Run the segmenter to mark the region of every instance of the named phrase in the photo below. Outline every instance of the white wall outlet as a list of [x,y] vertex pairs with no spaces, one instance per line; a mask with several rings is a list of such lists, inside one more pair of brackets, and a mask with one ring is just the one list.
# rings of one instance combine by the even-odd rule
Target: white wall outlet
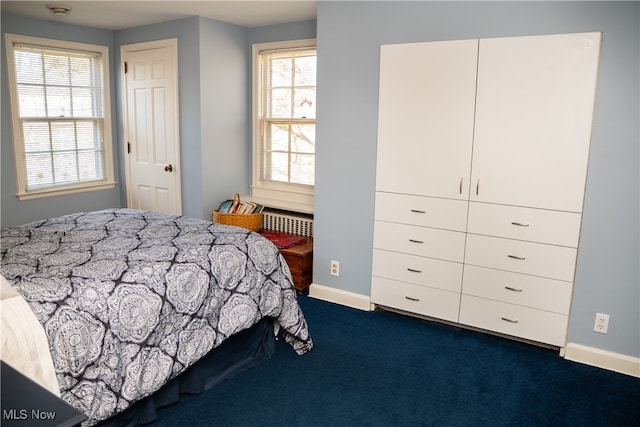
[[341,262],[332,260],[330,266],[330,271],[331,275],[335,276],[339,276],[340,264],[340,263]]
[[597,332],[605,334],[607,333],[609,320],[609,315],[606,314],[596,313],[594,328],[594,331]]

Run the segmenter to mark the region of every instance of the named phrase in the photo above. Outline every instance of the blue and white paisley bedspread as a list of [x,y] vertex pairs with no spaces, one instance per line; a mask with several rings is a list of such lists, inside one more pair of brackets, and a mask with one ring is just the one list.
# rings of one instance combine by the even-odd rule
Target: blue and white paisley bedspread
[[111,209],[94,212],[75,214],[4,229],[1,236],[1,272],[27,301],[45,329],[63,399],[87,415],[91,425],[122,411],[138,400],[151,394],[233,334],[250,327],[264,317],[273,317],[281,325],[286,342],[299,354],[309,351],[313,345],[304,316],[299,307],[288,266],[273,244],[258,234],[242,229],[190,218],[128,209]]

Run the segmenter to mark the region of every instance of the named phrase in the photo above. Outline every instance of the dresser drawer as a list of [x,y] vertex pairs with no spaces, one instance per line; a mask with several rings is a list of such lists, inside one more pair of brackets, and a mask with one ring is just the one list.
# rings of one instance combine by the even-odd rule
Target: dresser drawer
[[454,322],[458,321],[460,294],[432,288],[420,286],[373,276],[372,280],[371,299],[373,303],[398,309],[418,314],[437,318]]
[[565,345],[568,316],[549,312],[466,295],[462,295],[460,306],[460,323],[513,336],[561,347]]
[[469,216],[467,232],[471,233],[486,235],[572,247],[577,247],[581,223],[581,214],[538,209],[508,206],[473,202],[469,203]]
[[554,312],[559,314],[568,315],[572,294],[572,282],[557,280],[468,265],[465,265],[462,293],[468,295]]
[[385,221],[459,231],[466,231],[468,201],[398,194],[394,193],[376,192],[375,219]]
[[533,275],[573,282],[577,252],[577,249],[508,239],[467,234],[467,239],[465,257],[465,263],[468,264]]
[[462,277],[463,265],[459,263],[422,257],[377,249],[373,250],[373,262],[372,273],[374,276],[406,282],[418,285],[441,289],[453,292],[459,293],[462,285]]
[[375,221],[374,240],[374,248],[440,259],[457,262],[463,262],[464,250],[465,233],[424,227],[413,226],[380,221]]

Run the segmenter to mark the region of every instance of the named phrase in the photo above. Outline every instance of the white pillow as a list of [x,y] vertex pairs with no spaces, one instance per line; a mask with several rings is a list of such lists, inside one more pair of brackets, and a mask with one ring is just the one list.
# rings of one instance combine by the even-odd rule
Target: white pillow
[[0,280],[1,284],[0,291],[0,300],[5,300],[3,299],[14,297],[19,295],[15,288],[6,280],[4,276],[0,275]]
[[15,369],[59,397],[60,391],[48,343],[44,329],[27,303],[5,279],[0,274],[0,280],[2,284],[0,303],[0,358]]

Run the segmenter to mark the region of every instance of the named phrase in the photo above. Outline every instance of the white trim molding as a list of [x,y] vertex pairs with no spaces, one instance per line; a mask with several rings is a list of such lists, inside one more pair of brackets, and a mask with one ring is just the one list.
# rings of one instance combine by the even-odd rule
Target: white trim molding
[[349,307],[366,311],[371,311],[371,305],[370,298],[367,296],[346,291],[318,284],[312,283],[309,288],[309,297],[343,305]]
[[573,343],[568,343],[566,347],[564,357],[569,360],[605,369],[640,378],[640,358],[624,355],[582,345]]

